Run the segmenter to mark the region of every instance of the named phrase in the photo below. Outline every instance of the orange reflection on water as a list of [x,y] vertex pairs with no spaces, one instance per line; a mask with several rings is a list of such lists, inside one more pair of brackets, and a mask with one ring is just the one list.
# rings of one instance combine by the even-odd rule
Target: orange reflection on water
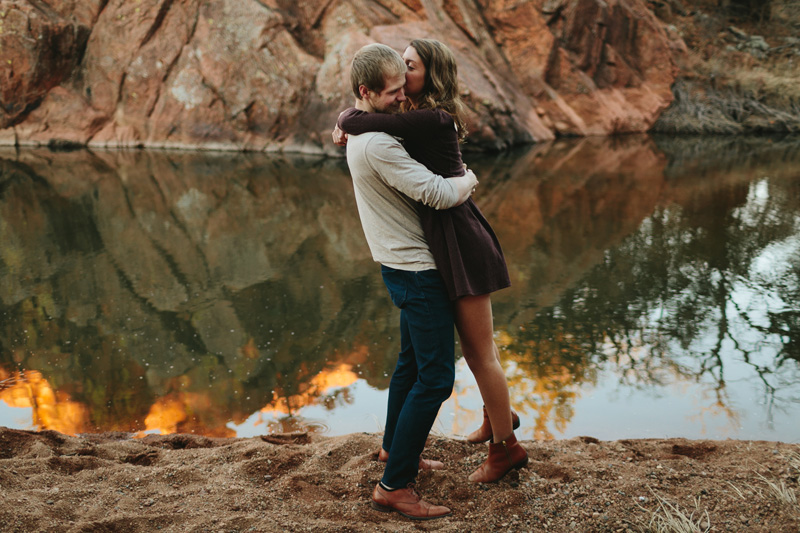
[[[236,437],[236,431],[223,424],[213,427],[209,427],[200,421],[200,416],[215,411],[211,395],[191,392],[173,392],[157,400],[151,407],[145,421],[145,430],[136,436],[143,437],[148,433],[157,431],[161,434],[182,433],[193,433],[217,437]],[[286,417],[300,408],[318,403],[318,399],[333,389],[347,387],[360,379],[350,364],[342,363],[334,368],[322,371],[312,378],[302,393],[281,397],[277,391],[273,394],[273,401],[259,411],[261,415],[266,414],[278,417]],[[289,417],[284,419],[277,431],[294,431],[307,429],[300,420]]]
[[276,390],[273,394],[273,400],[268,405],[261,409],[261,413],[276,416],[292,415],[299,408],[315,404],[320,397],[337,388],[343,388],[351,385],[359,379],[358,375],[352,370],[353,366],[347,363],[342,363],[332,369],[323,370],[312,378],[302,393],[285,396],[280,396]]
[[[210,395],[191,392],[175,392],[158,399],[151,407],[145,421],[145,432],[157,431],[161,434],[182,433],[193,433],[215,437],[236,437],[236,432],[222,424],[216,427],[209,427],[202,423],[197,415],[212,412],[214,408]],[[136,436],[144,436],[144,431]]]
[[40,372],[32,370],[11,373],[0,368],[0,399],[12,407],[23,408],[31,408],[33,412],[32,427],[38,430],[49,429],[72,435],[86,432],[89,427],[88,409],[82,404],[71,400],[68,394],[54,390]]
[[[522,413],[531,410],[537,413],[532,438],[539,440],[548,440],[556,438],[549,427],[563,433],[574,414],[574,405],[579,397],[580,383],[575,371],[560,357],[564,348],[558,348],[558,343],[528,341],[516,342],[508,331],[499,331],[497,337],[497,343],[504,366],[510,363],[525,365],[529,369],[525,372],[514,372],[508,379],[512,408]],[[539,364],[532,367],[527,363],[538,360]],[[535,354],[544,354],[539,359]]]
[[[80,402],[73,401],[68,394],[54,389],[39,371],[10,372],[0,367],[0,399],[13,408],[32,408],[32,430],[53,430],[73,435],[98,429],[91,427],[88,407]],[[142,437],[149,433],[157,432],[161,434],[182,433],[193,433],[216,437],[236,437],[236,430],[227,427],[228,417],[225,413],[218,413],[219,409],[214,403],[212,395],[204,392],[174,391],[158,399],[151,405],[144,422],[145,428],[135,436]],[[342,363],[330,369],[322,370],[305,384],[301,393],[283,396],[273,392],[273,401],[260,410],[261,414],[272,414],[285,419],[299,408],[319,403],[320,399],[333,390],[348,387],[359,379],[352,366],[363,359],[363,350],[356,349],[349,358],[354,364]],[[184,387],[189,383],[185,377],[176,386]]]

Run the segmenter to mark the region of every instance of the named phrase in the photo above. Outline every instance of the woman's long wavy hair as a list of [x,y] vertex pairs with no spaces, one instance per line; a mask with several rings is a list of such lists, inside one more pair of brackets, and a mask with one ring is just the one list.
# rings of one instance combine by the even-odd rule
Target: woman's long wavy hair
[[409,45],[416,51],[425,67],[425,80],[423,90],[420,96],[416,99],[415,108],[442,109],[451,115],[455,122],[458,132],[459,141],[464,141],[467,135],[465,117],[465,107],[459,93],[457,67],[454,55],[448,47],[439,41],[428,39],[413,39]]

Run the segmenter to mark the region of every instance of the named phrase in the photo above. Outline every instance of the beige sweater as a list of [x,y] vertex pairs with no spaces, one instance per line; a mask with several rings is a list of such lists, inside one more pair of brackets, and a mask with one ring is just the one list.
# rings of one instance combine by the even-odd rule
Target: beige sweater
[[436,209],[446,209],[457,205],[459,198],[456,186],[448,180],[430,172],[421,164],[411,158],[397,139],[385,133],[371,132],[360,135],[349,136],[347,143],[347,159],[352,177],[357,205],[364,232],[374,260],[384,265],[401,270],[416,271],[436,269],[434,260],[424,236],[415,204],[420,202]]

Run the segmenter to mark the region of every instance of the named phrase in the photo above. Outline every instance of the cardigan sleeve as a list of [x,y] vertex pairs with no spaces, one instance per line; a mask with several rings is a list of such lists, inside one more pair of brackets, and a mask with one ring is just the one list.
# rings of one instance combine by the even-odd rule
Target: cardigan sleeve
[[403,138],[426,136],[434,134],[444,128],[454,128],[454,122],[451,116],[442,110],[422,109],[412,110],[400,113],[391,114],[387,113],[371,113],[353,108],[349,108],[339,116],[338,127],[349,134],[357,135],[372,131],[388,133],[393,136]]

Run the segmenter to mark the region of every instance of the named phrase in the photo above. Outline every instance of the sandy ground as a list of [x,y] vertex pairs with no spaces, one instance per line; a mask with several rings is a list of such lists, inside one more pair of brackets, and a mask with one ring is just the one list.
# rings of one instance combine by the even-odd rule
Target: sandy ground
[[[380,479],[384,464],[377,461],[379,434],[354,434],[338,437],[310,437],[304,433],[241,439],[216,439],[187,435],[150,436],[138,440],[124,434],[68,436],[51,431],[33,432],[0,428],[0,530],[7,532],[135,532],[172,531],[212,532],[335,531],[657,531],[658,521],[684,513],[703,531],[800,532],[800,506],[787,500],[800,492],[800,445],[758,441],[690,441],[685,439],[600,441],[590,437],[540,442],[523,441],[531,459],[529,466],[494,484],[476,485],[466,479],[485,457],[487,447],[435,436],[430,439],[424,456],[445,461],[446,470],[419,474],[417,488],[430,501],[452,507],[452,517],[421,523],[371,509],[368,504],[373,485]],[[789,497],[778,497],[781,487]]]

